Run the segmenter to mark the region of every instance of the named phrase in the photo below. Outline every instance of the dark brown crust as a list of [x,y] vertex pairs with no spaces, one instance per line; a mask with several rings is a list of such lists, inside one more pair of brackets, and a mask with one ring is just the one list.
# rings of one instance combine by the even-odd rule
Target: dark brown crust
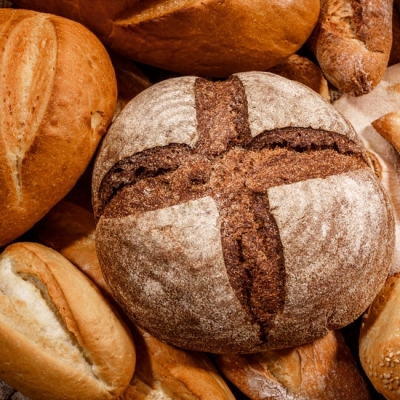
[[184,144],[172,144],[143,151],[117,163],[103,179],[100,190],[105,218],[117,218],[167,207],[210,195],[215,200],[220,214],[223,255],[230,283],[243,308],[247,310],[253,322],[260,325],[260,340],[265,341],[275,316],[282,310],[285,302],[285,270],[282,246],[277,225],[269,209],[267,193],[268,188],[315,178],[321,178],[367,167],[359,146],[344,136],[336,133],[302,128],[287,128],[266,132],[252,138],[248,124],[247,103],[245,92],[238,78],[234,77],[224,82],[210,82],[199,78],[195,84],[196,107],[199,139],[194,148]]

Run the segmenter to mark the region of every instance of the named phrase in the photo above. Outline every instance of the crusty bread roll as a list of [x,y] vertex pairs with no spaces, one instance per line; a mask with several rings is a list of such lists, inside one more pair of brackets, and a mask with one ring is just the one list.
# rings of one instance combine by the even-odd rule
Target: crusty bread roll
[[161,399],[170,400],[182,399],[189,400],[235,400],[234,396],[224,380],[210,360],[209,356],[204,353],[186,351],[169,345],[160,341],[153,336],[139,328],[132,329],[137,351],[137,365],[131,383],[118,400],[157,400]]
[[90,2],[83,0],[15,0],[18,6],[61,15],[81,22],[95,32],[107,46],[136,61],[185,74],[221,77],[227,76],[234,72],[249,70],[266,70],[297,51],[308,38],[318,18],[320,5],[318,0],[265,1],[261,0],[177,0],[171,1],[149,0],[127,0]]
[[265,400],[269,399],[286,400],[367,400],[371,398],[366,381],[361,374],[350,350],[344,340],[340,331],[332,331],[322,338],[308,344],[291,348],[247,355],[234,354],[230,355],[214,355],[215,359],[219,368],[225,376],[252,400]]
[[0,79],[0,186],[0,246],[7,244],[28,230],[71,189],[87,166],[114,113],[117,92],[114,70],[109,57],[101,42],[89,31],[80,24],[60,17],[24,10],[0,9],[0,68],[2,72]]
[[389,117],[383,118],[386,115],[397,112],[400,108],[400,98],[399,94],[400,80],[400,64],[395,64],[387,69],[383,78],[376,88],[371,92],[363,96],[355,97],[344,94],[333,104],[335,108],[341,112],[350,122],[363,142],[368,151],[375,156],[381,167],[381,181],[390,199],[394,213],[395,221],[396,239],[395,252],[392,265],[391,264],[390,274],[400,271],[400,193],[398,189],[400,184],[400,156],[396,148],[375,129],[372,124],[376,121],[380,120],[382,122]]
[[19,242],[8,246],[0,256],[0,346],[2,350],[0,354],[0,378],[31,399],[49,400],[112,399],[121,394],[128,385],[134,371],[135,361],[135,348],[129,332],[91,281],[59,253],[47,247],[35,243]]
[[115,297],[130,318],[145,330],[160,339],[180,347],[216,353],[255,352],[304,344],[350,323],[366,309],[385,280],[393,254],[394,236],[392,209],[386,194],[367,161],[365,151],[352,126],[324,99],[306,86],[270,73],[251,72],[236,74],[226,81],[213,82],[190,76],[172,79],[155,84],[138,95],[128,104],[111,126],[98,152],[93,173],[93,203],[96,221],[96,248],[105,279]]
[[341,0],[321,0],[321,10],[318,22],[310,38],[311,47],[326,78],[340,91],[353,96],[359,96],[370,92],[381,80],[388,65],[392,42],[392,22],[393,0],[363,0],[359,1]]
[[400,274],[396,273],[387,279],[383,287],[363,317],[363,321],[360,332],[359,349],[360,359],[366,374],[374,386],[376,390],[389,400],[394,400],[399,399],[400,393],[400,342],[399,337],[400,315]]
[[297,54],[293,54],[284,61],[269,69],[268,72],[274,73],[284,77],[304,84],[320,94],[325,100],[330,101],[330,97],[328,84],[319,66],[306,57]]

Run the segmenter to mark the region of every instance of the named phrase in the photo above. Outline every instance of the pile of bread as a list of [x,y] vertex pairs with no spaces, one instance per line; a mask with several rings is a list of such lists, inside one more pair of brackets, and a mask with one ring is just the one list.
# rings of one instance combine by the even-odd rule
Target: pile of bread
[[17,0],[0,3],[0,399],[118,399],[123,400],[238,399],[327,400],[400,399],[400,187],[400,2],[325,0],[256,1],[240,0],[95,0]]

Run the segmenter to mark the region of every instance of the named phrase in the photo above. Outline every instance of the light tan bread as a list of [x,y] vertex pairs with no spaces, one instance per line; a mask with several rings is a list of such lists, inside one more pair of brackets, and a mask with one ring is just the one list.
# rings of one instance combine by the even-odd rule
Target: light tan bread
[[319,20],[310,38],[311,47],[326,78],[338,89],[342,92],[354,96],[359,96],[370,92],[381,80],[388,65],[392,42],[392,22],[393,0],[352,1],[348,0],[322,0]]
[[218,353],[248,353],[300,345],[324,336],[328,331],[345,326],[362,314],[386,279],[394,249],[394,223],[391,205],[383,188],[370,166],[365,150],[352,126],[324,99],[306,86],[271,73],[253,72],[236,74],[226,81],[213,82],[191,76],[172,79],[155,84],[135,97],[115,120],[103,142],[95,162],[93,177],[93,203],[96,222],[96,249],[105,279],[115,298],[133,321],[159,339],[183,348]]
[[0,378],[31,399],[105,399],[111,399],[121,394],[128,385],[134,371],[135,361],[135,349],[130,333],[92,282],[58,252],[36,243],[20,242],[8,246],[2,254],[0,261],[1,284],[0,308],[0,327],[1,365]]
[[367,400],[371,398],[366,381],[361,374],[355,360],[340,331],[333,331],[312,343],[297,347],[248,355],[216,355],[215,359],[219,368],[228,379],[252,400],[263,400],[267,399],[286,400]]
[[60,17],[23,10],[0,9],[0,66],[2,73],[0,79],[0,185],[0,245],[5,245],[27,231],[53,206],[67,194],[87,167],[114,113],[117,92],[114,70],[107,52],[99,40],[80,24]]
[[400,342],[399,337],[400,315],[399,311],[400,297],[400,275],[397,273],[387,279],[384,286],[379,293],[363,317],[363,321],[360,332],[359,351],[361,362],[366,374],[374,386],[376,390],[389,400],[394,400],[399,398],[400,392]]
[[184,74],[223,77],[239,71],[264,70],[276,64],[297,51],[307,40],[318,18],[320,5],[318,0],[292,0],[283,2],[276,0],[266,3],[262,0],[229,0],[225,1],[213,0],[178,0],[168,1],[152,0],[140,1],[136,0],[98,1],[94,4],[83,0],[18,0],[14,3],[22,7],[58,14],[81,22],[95,32],[107,46],[136,61]]

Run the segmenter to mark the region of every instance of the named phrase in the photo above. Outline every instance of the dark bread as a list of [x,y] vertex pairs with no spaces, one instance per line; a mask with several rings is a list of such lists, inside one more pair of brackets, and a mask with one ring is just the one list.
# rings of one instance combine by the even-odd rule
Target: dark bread
[[365,152],[352,127],[337,111],[318,95],[303,85],[271,73],[238,73],[225,82],[211,82],[193,77],[175,78],[152,86],[130,102],[113,124],[98,154],[93,174],[93,203],[96,220],[96,247],[105,278],[117,300],[133,320],[156,337],[181,347],[213,352],[253,352],[302,344],[323,336],[330,330],[345,326],[359,316],[369,304],[384,281],[392,258],[394,238],[392,209],[381,186],[368,164]]

